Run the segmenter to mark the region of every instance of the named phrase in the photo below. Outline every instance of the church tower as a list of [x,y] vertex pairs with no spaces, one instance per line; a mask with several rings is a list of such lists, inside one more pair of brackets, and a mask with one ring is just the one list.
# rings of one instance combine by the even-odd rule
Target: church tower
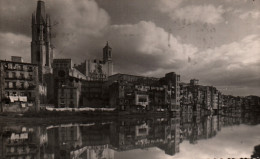
[[112,54],[112,49],[109,45],[107,41],[105,48],[104,46],[103,51],[103,61],[106,66],[106,70],[105,71],[107,76],[111,76],[113,73],[113,69]]
[[32,15],[32,32],[31,53],[31,63],[36,64],[38,65],[39,69],[39,81],[43,83],[43,74],[52,72],[51,69],[52,71],[53,52],[51,42],[51,30],[50,19],[49,15],[45,13],[45,4],[43,1],[39,0],[37,3],[36,15],[34,12]]
[[103,51],[103,60],[104,62],[111,61],[112,61],[112,49],[109,45],[107,41],[105,48],[104,46]]

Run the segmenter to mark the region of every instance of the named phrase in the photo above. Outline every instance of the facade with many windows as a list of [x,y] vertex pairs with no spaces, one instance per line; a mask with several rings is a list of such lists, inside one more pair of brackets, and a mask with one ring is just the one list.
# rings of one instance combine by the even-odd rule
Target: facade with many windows
[[129,110],[133,111],[138,110],[164,111],[168,110],[173,111],[179,113],[180,109],[180,85],[179,87],[180,76],[173,72],[172,72],[165,75],[165,77],[161,78],[138,76],[122,74],[117,74],[110,76],[108,81],[109,89],[109,104],[111,107],[115,107],[120,110]]
[[38,70],[37,65],[28,63],[23,63],[22,60],[18,61],[17,60],[13,61],[6,61],[0,60],[0,76],[1,82],[0,89],[1,111],[21,112],[26,111],[30,109],[37,109],[40,103],[40,100],[43,101],[45,100],[46,92],[46,87],[39,84],[38,77]]

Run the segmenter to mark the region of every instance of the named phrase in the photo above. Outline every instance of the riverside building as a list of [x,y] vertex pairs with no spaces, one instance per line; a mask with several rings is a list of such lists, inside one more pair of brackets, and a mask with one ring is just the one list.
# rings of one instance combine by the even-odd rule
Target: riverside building
[[30,110],[38,110],[40,103],[46,100],[47,91],[45,86],[39,83],[38,76],[38,69],[37,65],[29,63],[24,63],[21,57],[12,57],[11,61],[0,60],[0,79],[1,83],[0,88],[1,112],[24,112]]

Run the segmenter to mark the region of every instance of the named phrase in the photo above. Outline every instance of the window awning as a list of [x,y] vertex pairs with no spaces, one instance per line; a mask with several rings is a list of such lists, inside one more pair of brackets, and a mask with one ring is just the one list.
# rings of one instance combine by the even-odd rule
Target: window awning
[[19,101],[26,102],[27,102],[27,96],[19,96]]

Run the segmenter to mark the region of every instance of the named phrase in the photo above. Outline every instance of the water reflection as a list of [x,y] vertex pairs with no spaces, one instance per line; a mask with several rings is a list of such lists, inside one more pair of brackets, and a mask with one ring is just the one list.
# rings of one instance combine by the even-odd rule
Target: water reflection
[[185,114],[180,117],[170,118],[145,118],[123,119],[118,119],[114,121],[99,122],[81,123],[54,125],[41,126],[25,125],[9,125],[11,124],[1,126],[1,138],[0,142],[1,147],[0,158],[20,159],[54,159],[58,158],[65,159],[75,158],[90,159],[114,159],[119,158],[119,153],[128,151],[134,156],[135,151],[131,151],[138,149],[146,149],[148,154],[151,148],[157,148],[166,156],[173,156],[179,153],[181,143],[187,141],[191,144],[199,144],[199,140],[214,138],[223,127],[228,127],[245,123],[251,125],[255,125],[260,122],[256,117],[249,115],[244,118],[219,116],[221,115],[202,116],[202,117],[190,114]]

